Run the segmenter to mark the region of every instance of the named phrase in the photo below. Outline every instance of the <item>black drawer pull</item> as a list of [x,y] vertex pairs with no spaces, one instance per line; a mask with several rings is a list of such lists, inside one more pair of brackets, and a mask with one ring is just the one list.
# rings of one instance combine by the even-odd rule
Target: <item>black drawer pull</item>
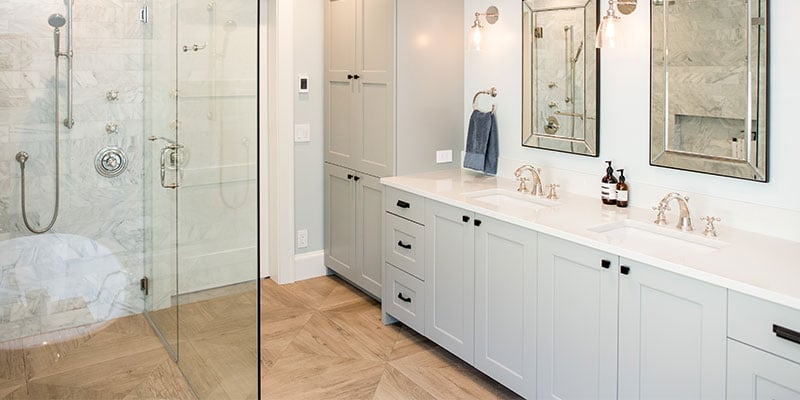
[[629,275],[630,271],[630,267],[626,266],[620,266],[620,272],[624,275]]
[[348,74],[347,77],[347,79],[353,79],[353,75],[352,74]]
[[356,74],[352,77],[355,79],[360,79],[360,75]]
[[466,223],[470,221],[470,217],[465,215],[466,216],[462,216],[462,220],[465,224]]
[[477,227],[481,226],[482,222],[481,220],[475,219],[474,221],[474,225]]
[[410,244],[404,244],[401,239],[401,241],[398,241],[398,246],[402,247],[402,248],[410,250],[412,247],[412,245]]
[[354,175],[350,174],[347,174],[347,179],[353,179]]
[[795,331],[778,325],[773,324],[773,331],[777,337],[790,341],[797,344],[800,344],[800,332]]
[[396,204],[397,207],[405,209],[409,209],[411,205],[407,202],[402,200],[398,200]]
[[412,299],[409,297],[404,297],[402,293],[403,292],[399,292],[397,297],[404,302],[411,303]]
[[602,268],[606,269],[610,269],[611,265],[611,264],[610,260],[602,260],[601,264]]
[[355,176],[352,178],[356,181],[360,180],[361,178],[359,176]]

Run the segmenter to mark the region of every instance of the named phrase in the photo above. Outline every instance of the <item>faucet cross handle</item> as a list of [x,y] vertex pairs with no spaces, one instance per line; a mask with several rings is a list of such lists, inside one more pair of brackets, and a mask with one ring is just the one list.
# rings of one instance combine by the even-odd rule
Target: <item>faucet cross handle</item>
[[706,226],[703,233],[706,236],[716,237],[717,234],[714,223],[716,222],[720,222],[722,218],[710,216],[705,216],[700,219],[706,222]]
[[530,180],[526,177],[518,176],[517,179],[519,181],[519,185],[516,192],[520,192],[524,193],[528,191],[526,184],[526,182]]
[[666,219],[665,212],[671,210],[667,203],[659,202],[657,205],[652,207],[652,209],[658,211],[658,213],[654,223],[658,225],[666,225],[667,223]]
[[557,200],[558,196],[556,190],[557,188],[561,188],[559,184],[550,184],[549,187],[549,192],[546,198],[552,200]]

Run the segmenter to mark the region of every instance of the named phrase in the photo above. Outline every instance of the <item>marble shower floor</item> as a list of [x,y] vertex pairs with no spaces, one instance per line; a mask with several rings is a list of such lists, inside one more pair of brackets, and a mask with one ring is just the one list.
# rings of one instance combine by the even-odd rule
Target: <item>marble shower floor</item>
[[[400,325],[383,326],[380,320],[380,307],[377,302],[335,277],[323,277],[281,286],[268,279],[262,282],[261,315],[262,399],[515,399],[519,397],[410,329]],[[0,399],[195,399],[178,369],[141,315],[118,319],[102,325],[62,331],[50,338],[22,339],[0,344]],[[204,397],[220,398],[242,396],[225,388],[225,379],[243,372],[230,369],[231,363],[219,354],[205,359],[202,352],[188,352],[192,347],[184,346],[185,357],[194,357],[192,364],[203,367],[185,373],[209,384],[197,391]],[[209,310],[230,310],[242,305],[242,293],[197,303],[199,315],[208,315]],[[245,314],[230,313],[230,319],[224,325],[237,327],[227,332],[214,331],[216,335],[226,336],[232,345],[238,335],[252,335],[252,326],[243,329],[232,318],[250,318]],[[199,334],[185,342],[210,340]],[[255,350],[246,344],[240,348],[246,352]],[[222,353],[238,354],[226,347]]]

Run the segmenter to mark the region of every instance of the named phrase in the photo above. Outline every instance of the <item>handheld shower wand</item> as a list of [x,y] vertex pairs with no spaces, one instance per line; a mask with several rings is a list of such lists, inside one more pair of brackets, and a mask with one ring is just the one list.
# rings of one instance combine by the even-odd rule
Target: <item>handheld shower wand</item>
[[48,24],[54,28],[53,39],[54,37],[54,49],[55,57],[58,57],[62,55],[60,51],[60,28],[66,24],[66,20],[61,14],[55,13],[50,15],[48,19]]

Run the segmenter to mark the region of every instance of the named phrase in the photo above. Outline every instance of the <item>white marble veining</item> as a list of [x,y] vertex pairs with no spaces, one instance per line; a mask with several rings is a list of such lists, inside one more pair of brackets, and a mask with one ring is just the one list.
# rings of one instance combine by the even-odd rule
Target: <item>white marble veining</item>
[[[500,188],[513,191],[517,184],[513,180],[482,175],[464,170],[450,170],[415,175],[384,178],[380,181],[385,185],[518,225],[647,264],[794,308],[800,310],[800,269],[797,264],[800,254],[800,243],[725,227],[718,228],[720,246],[719,250],[699,252],[663,252],[636,242],[610,237],[595,227],[605,224],[629,220],[650,225],[655,217],[655,211],[637,208],[623,208],[602,205],[599,199],[561,192],[558,206],[536,209],[489,205],[465,195],[465,193]],[[694,214],[695,231],[690,234],[704,240],[700,215]],[[678,217],[674,211],[666,216],[673,225]],[[677,228],[669,226],[656,228],[668,230]]]

